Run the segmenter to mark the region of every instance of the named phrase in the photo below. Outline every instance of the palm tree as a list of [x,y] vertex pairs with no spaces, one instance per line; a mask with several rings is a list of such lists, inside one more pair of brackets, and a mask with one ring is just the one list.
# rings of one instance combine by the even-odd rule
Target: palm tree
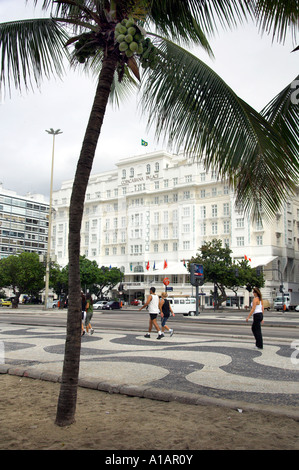
[[[221,176],[229,177],[239,199],[244,201],[248,211],[263,208],[269,215],[273,214],[290,191],[295,188],[298,176],[298,148],[295,144],[297,136],[294,129],[289,128],[281,133],[282,126],[277,113],[267,112],[262,116],[241,99],[208,67],[199,59],[184,49],[182,45],[201,45],[208,53],[212,54],[207,37],[217,28],[217,23],[230,27],[249,17],[257,18],[263,31],[273,30],[273,36],[282,40],[287,29],[291,28],[295,35],[298,24],[298,2],[290,1],[259,0],[248,2],[217,0],[39,0],[42,8],[51,12],[52,18],[0,24],[0,75],[2,86],[33,86],[33,82],[39,83],[42,75],[63,74],[63,61],[66,56],[73,66],[81,63],[88,69],[92,69],[98,78],[96,91],[75,174],[69,212],[69,304],[62,380],[57,409],[56,423],[62,426],[74,423],[80,359],[81,335],[81,309],[79,268],[80,246],[80,232],[85,194],[108,101],[111,96],[118,100],[123,91],[141,90],[143,107],[150,117],[149,124],[156,124],[157,136],[167,135],[174,146],[198,158],[202,158],[207,166],[217,169]],[[292,113],[290,125],[298,123],[298,106]],[[281,3],[288,4],[288,8],[281,7]]]

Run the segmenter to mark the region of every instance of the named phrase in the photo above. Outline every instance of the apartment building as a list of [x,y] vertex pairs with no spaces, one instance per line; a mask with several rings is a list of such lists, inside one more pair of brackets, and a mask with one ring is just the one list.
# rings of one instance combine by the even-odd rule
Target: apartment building
[[35,252],[41,255],[46,254],[47,250],[48,232],[48,221],[49,205],[45,203],[45,199],[43,195],[28,194],[25,196],[20,196],[14,191],[4,189],[0,183],[0,257],[2,258],[25,251],[30,252]]
[[[92,175],[87,190],[81,232],[81,253],[101,266],[117,267],[125,273],[124,292],[127,299],[146,294],[153,283],[157,289],[164,290],[163,278],[168,277],[172,295],[194,295],[189,279],[189,274],[185,265],[188,260],[197,253],[204,242],[217,238],[230,247],[234,258],[242,260],[247,255],[252,267],[263,266],[266,279],[264,294],[270,301],[274,298],[282,280],[285,290],[299,291],[299,196],[293,197],[270,222],[265,220],[254,221],[235,205],[235,198],[226,181],[220,180],[215,171],[206,171],[200,161],[189,159],[182,155],[173,155],[164,151],[159,151],[119,160],[114,170]],[[72,180],[63,182],[60,190],[53,193],[53,204],[55,208],[51,246],[60,265],[68,264],[68,211],[72,185]],[[242,305],[248,303],[248,291],[240,289],[238,293]],[[206,305],[212,302],[210,295],[211,286],[203,285]]]

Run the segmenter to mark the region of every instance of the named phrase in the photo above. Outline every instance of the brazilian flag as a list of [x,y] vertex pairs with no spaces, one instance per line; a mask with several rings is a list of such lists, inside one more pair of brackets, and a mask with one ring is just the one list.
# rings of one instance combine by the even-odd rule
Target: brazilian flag
[[147,142],[142,139],[141,140],[141,145],[144,146],[148,146],[148,142]]

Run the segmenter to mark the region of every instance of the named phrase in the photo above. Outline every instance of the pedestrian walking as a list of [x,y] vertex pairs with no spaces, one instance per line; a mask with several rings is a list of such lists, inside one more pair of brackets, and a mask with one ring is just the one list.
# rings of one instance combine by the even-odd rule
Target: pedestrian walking
[[82,337],[85,333],[84,324],[85,324],[86,312],[86,298],[83,292],[81,292],[81,309],[82,313],[81,320],[82,318],[81,325],[81,335]]
[[159,304],[160,314],[161,312],[161,319],[162,333],[163,337],[164,335],[165,328],[170,334],[170,336],[172,336],[174,331],[165,324],[168,320],[170,316],[171,313],[173,317],[174,316],[175,316],[169,301],[167,298],[167,292],[162,292],[161,297]]
[[263,319],[264,309],[262,301],[262,296],[260,291],[258,288],[254,288],[253,291],[254,299],[253,299],[251,311],[246,319],[247,323],[252,314],[253,316],[252,331],[256,341],[256,349],[263,349],[263,339],[262,335],[261,326],[264,323]]
[[149,320],[149,327],[148,332],[145,336],[146,338],[150,338],[150,334],[152,329],[152,326],[154,326],[158,333],[158,335],[157,339],[161,339],[162,338],[162,334],[157,322],[157,317],[159,313],[159,298],[157,294],[155,292],[155,287],[151,287],[150,289],[150,293],[148,297],[146,303],[138,310],[140,311],[144,308],[148,307],[148,312],[150,317]]
[[86,331],[87,335],[91,335],[94,333],[94,329],[91,326],[91,319],[93,315],[93,303],[92,299],[91,294],[88,293],[86,297],[86,316],[85,323]]

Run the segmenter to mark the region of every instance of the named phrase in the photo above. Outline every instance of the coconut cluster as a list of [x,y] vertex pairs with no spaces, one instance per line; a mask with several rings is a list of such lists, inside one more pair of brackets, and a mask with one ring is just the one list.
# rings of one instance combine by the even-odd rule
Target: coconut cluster
[[143,52],[143,44],[142,46],[143,39],[143,35],[138,27],[135,23],[133,19],[125,19],[115,25],[115,39],[118,44],[119,42],[119,48],[120,52],[124,53],[128,57],[132,57],[136,53],[140,56]]
[[94,39],[91,33],[84,33],[80,38],[75,44],[75,54],[77,59],[80,63],[84,63],[87,58],[95,54],[97,45],[93,39]]
[[149,38],[144,39],[144,40],[142,44],[143,48],[143,51],[140,58],[142,66],[146,69],[146,67],[155,68],[158,62],[158,57],[156,53],[156,49],[154,45],[152,43]]

